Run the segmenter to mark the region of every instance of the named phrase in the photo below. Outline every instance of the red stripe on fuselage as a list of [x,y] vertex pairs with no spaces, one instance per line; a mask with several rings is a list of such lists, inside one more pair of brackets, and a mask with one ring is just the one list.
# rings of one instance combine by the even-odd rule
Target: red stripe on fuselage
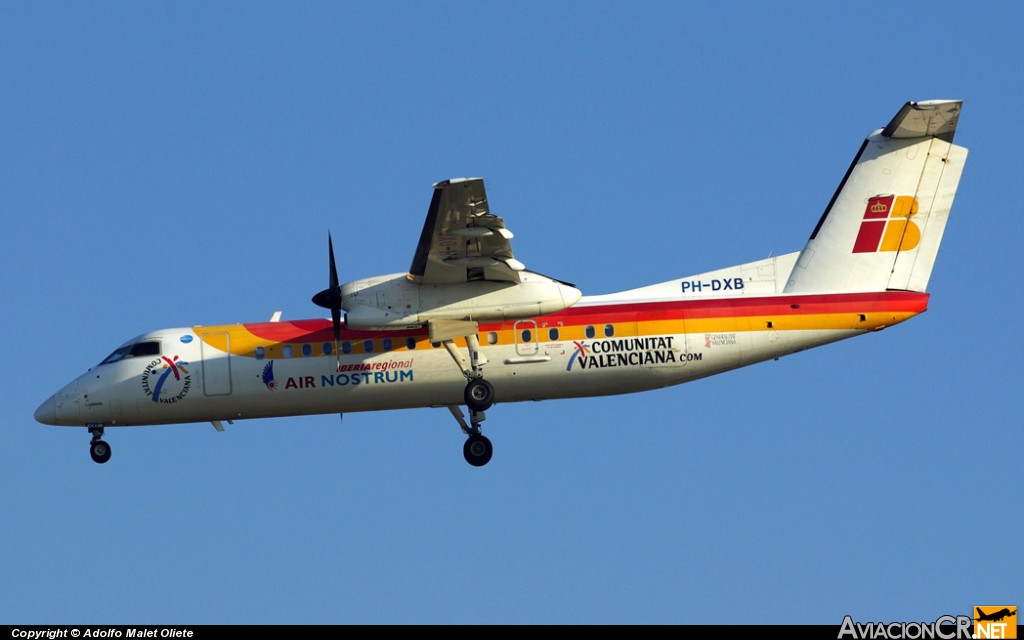
[[[921,313],[927,309],[929,293],[895,292],[884,292],[685,300],[676,301],[577,306],[541,317],[549,325],[560,323],[569,326],[682,318],[687,319],[773,315],[777,316],[843,313],[902,312]],[[258,338],[280,343],[329,342],[334,339],[329,318],[304,320],[243,324],[244,328]],[[426,328],[369,331],[348,329],[342,326],[342,339],[356,340],[395,336],[427,337]],[[516,321],[481,324],[480,331],[495,331],[513,328]]]

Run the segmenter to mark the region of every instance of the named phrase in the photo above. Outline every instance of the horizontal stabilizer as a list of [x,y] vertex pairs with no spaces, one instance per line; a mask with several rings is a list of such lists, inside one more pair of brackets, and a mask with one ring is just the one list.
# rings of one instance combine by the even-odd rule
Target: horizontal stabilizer
[[962,105],[962,101],[925,101],[923,102],[908,102],[881,132],[883,136],[896,139],[930,137],[931,135],[951,143]]

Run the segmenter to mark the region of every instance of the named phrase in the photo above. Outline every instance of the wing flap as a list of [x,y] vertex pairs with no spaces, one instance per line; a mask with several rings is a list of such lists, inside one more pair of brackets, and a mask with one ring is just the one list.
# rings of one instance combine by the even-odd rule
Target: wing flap
[[513,235],[505,226],[503,219],[490,212],[483,180],[479,178],[461,178],[437,183],[409,273],[414,281],[430,284],[453,283],[477,280],[520,282],[519,272],[526,268],[513,257],[510,241]]

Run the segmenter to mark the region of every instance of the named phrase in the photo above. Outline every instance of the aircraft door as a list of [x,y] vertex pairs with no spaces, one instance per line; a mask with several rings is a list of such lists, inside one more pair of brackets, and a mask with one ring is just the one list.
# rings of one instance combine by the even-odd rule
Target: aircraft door
[[688,352],[688,340],[692,341],[694,339],[687,336],[685,325],[685,319],[680,317],[678,323],[678,334],[674,336],[671,347],[678,363],[684,364],[689,361]]
[[702,335],[687,336],[684,318],[667,319],[660,323],[661,327],[653,334],[657,339],[649,345],[649,352],[645,359],[646,366],[652,368],[681,366],[700,357],[688,355],[688,349],[699,348],[698,340],[707,337]]
[[208,396],[216,396],[229,395],[232,390],[231,376],[230,337],[228,333],[213,333],[204,335],[201,339],[203,382],[204,394]]
[[516,353],[521,356],[530,356],[538,354],[539,350],[537,323],[533,320],[522,320],[516,322],[514,326]]

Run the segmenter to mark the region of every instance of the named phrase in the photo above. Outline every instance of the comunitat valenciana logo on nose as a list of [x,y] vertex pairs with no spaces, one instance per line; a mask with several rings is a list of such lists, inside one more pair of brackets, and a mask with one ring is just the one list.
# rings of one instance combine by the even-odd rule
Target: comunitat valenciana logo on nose
[[190,363],[179,360],[179,355],[174,355],[173,359],[165,356],[155,359],[148,364],[143,372],[141,380],[144,393],[151,398],[154,403],[173,404],[184,398],[192,386],[190,374],[186,366]]
[[853,253],[889,252],[915,249],[919,243],[921,235],[920,228],[911,218],[918,213],[918,201],[912,196],[881,195],[870,198],[865,209],[863,220],[853,248]]

